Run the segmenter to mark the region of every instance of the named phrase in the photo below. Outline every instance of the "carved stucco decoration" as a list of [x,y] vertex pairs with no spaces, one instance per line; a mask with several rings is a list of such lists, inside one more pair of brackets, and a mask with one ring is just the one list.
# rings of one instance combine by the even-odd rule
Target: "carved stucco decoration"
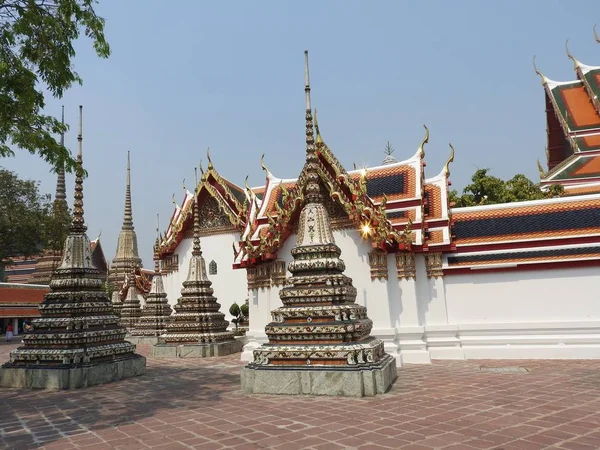
[[413,253],[408,252],[396,253],[396,263],[397,273],[398,279],[416,279],[416,273],[415,258]]
[[269,288],[275,286],[280,286],[285,283],[286,275],[286,265],[285,261],[278,260],[252,267],[248,268],[247,269],[248,290]]
[[442,252],[436,252],[425,255],[426,269],[428,278],[432,278],[436,279],[443,276],[442,263],[443,263]]
[[370,273],[372,280],[377,279],[388,279],[387,257],[387,253],[381,250],[375,249],[369,253],[369,257]]

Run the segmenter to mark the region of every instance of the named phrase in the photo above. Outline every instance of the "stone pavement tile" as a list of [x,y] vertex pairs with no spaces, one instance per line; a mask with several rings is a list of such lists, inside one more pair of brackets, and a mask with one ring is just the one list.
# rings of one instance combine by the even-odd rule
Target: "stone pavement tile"
[[596,450],[598,449],[598,445],[591,445],[580,443],[573,441],[562,442],[558,447],[558,448],[571,450]]

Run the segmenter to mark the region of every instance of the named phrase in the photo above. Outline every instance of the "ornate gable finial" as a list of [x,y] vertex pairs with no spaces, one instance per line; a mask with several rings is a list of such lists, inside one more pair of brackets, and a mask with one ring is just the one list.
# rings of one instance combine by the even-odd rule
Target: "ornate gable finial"
[[542,81],[542,85],[544,85],[545,86],[547,84],[548,80],[538,69],[536,63],[536,57],[534,54],[533,61],[533,65],[535,73],[540,77]]
[[593,28],[594,33],[594,37],[597,43],[600,43],[600,37],[597,32],[596,29],[597,24],[595,24]]
[[83,139],[82,134],[82,114],[83,106],[79,105],[79,128],[77,140],[78,140],[78,152],[77,159],[78,165],[76,169],[73,210],[73,218],[71,228],[70,227],[71,232],[80,233],[84,233],[87,229],[84,220],[83,197],[83,178],[84,174],[82,156],[82,143]]
[[565,43],[565,48],[568,58],[572,60],[574,64],[574,68],[576,71],[580,64],[578,60],[570,53],[568,46],[569,39],[567,39]]
[[424,146],[429,142],[430,133],[428,127],[424,124],[423,126],[425,130],[425,136],[422,141],[418,150],[421,158],[422,160],[425,156]]
[[214,167],[212,163],[212,161],[210,155],[210,147],[208,147],[207,150],[208,168],[207,170],[212,170]]
[[454,161],[455,151],[455,150],[451,143],[449,143],[449,146],[451,150],[450,155],[444,167],[444,172],[445,170],[446,177],[449,177],[450,173],[449,165]]
[[186,184],[186,180],[184,176],[182,183],[183,188],[184,192],[187,192],[188,190]]
[[314,126],[316,133],[316,142],[317,144],[321,144],[324,142],[320,133],[317,116],[317,110],[315,107],[314,114]]
[[[260,160],[262,169],[266,172],[267,177],[271,176],[270,175],[270,172],[264,161],[265,154],[263,153]],[[247,182],[247,177],[246,180]]]
[[538,158],[537,163],[537,165],[540,177],[541,178],[545,178],[546,174]]

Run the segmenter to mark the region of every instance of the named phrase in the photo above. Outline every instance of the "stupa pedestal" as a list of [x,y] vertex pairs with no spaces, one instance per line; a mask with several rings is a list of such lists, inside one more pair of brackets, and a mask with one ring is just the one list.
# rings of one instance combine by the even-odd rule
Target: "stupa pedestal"
[[0,368],[0,386],[18,388],[64,389],[87,387],[145,374],[147,359],[135,353],[135,346],[124,340],[127,331],[121,325],[104,290],[100,271],[93,266],[89,239],[85,233],[86,229],[83,216],[83,200],[81,142],[81,128],[80,124],[78,166],[75,184],[75,195],[73,221],[65,244],[62,262],[54,274],[50,286],[51,291],[47,294],[39,308],[42,317],[32,321],[33,331],[23,334],[23,345],[10,353],[10,360]]
[[234,333],[227,330],[229,323],[225,318],[224,314],[219,312],[220,306],[213,294],[212,284],[207,275],[206,266],[200,246],[200,231],[197,194],[194,206],[194,241],[187,279],[183,283],[183,288],[170,323],[166,326],[166,332],[158,338],[158,343],[152,347],[152,356],[159,358],[200,358],[216,356],[224,356],[241,351],[243,345],[241,341],[235,338]]
[[301,195],[297,198],[304,202],[299,218],[296,246],[291,251],[293,259],[288,268],[292,275],[279,293],[283,306],[272,312],[273,321],[266,326],[265,331],[269,341],[253,351],[253,361],[241,370],[241,381],[243,392],[259,394],[302,394],[361,397],[382,394],[389,389],[397,377],[395,358],[385,353],[383,341],[370,336],[372,322],[367,316],[366,308],[355,303],[356,291],[350,278],[344,275],[345,263],[340,258],[341,250],[335,243],[329,215],[323,203],[323,181],[319,174],[319,154],[325,147],[317,127],[317,142],[315,147],[309,84],[307,52],[306,54],[306,162],[296,188]]
[[155,266],[151,289],[147,296],[145,305],[142,309],[141,315],[138,322],[132,330],[127,340],[133,343],[141,345],[155,345],[158,341],[158,337],[166,332],[167,325],[171,322],[171,317],[172,309],[168,302],[167,295],[164,289],[163,280],[160,272],[159,251],[159,240],[158,237],[154,247],[154,260]]

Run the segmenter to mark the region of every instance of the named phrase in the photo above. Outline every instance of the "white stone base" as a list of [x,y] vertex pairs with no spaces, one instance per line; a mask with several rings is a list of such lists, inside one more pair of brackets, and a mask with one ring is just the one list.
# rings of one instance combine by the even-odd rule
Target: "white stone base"
[[94,365],[70,368],[40,368],[32,366],[32,368],[8,367],[3,366],[0,370],[0,387],[15,388],[54,389],[68,389],[83,388],[112,382],[127,378],[138,376],[146,373],[146,358],[137,354],[135,358],[100,363]]
[[138,345],[154,345],[158,342],[158,337],[154,336],[127,336],[125,339],[133,344]]
[[152,356],[158,358],[201,358],[219,356],[224,356],[239,352],[243,345],[241,341],[236,339],[231,341],[211,344],[157,344],[152,346]]
[[431,359],[600,359],[600,322],[595,321],[587,322],[550,322],[528,323],[502,323],[447,325],[430,325],[424,327],[426,347]]
[[326,369],[312,368],[308,369],[271,367],[267,368],[252,366],[247,366],[242,369],[241,376],[242,390],[247,393],[260,394],[311,395],[345,396],[354,397],[373,396],[387,392],[397,377],[396,361],[388,354],[380,365],[373,368],[355,369]]
[[263,329],[263,332],[252,331],[246,332],[246,341],[244,344],[241,355],[241,361],[248,362],[252,362],[254,359],[253,351],[258,348],[264,343],[268,343],[268,339]]

